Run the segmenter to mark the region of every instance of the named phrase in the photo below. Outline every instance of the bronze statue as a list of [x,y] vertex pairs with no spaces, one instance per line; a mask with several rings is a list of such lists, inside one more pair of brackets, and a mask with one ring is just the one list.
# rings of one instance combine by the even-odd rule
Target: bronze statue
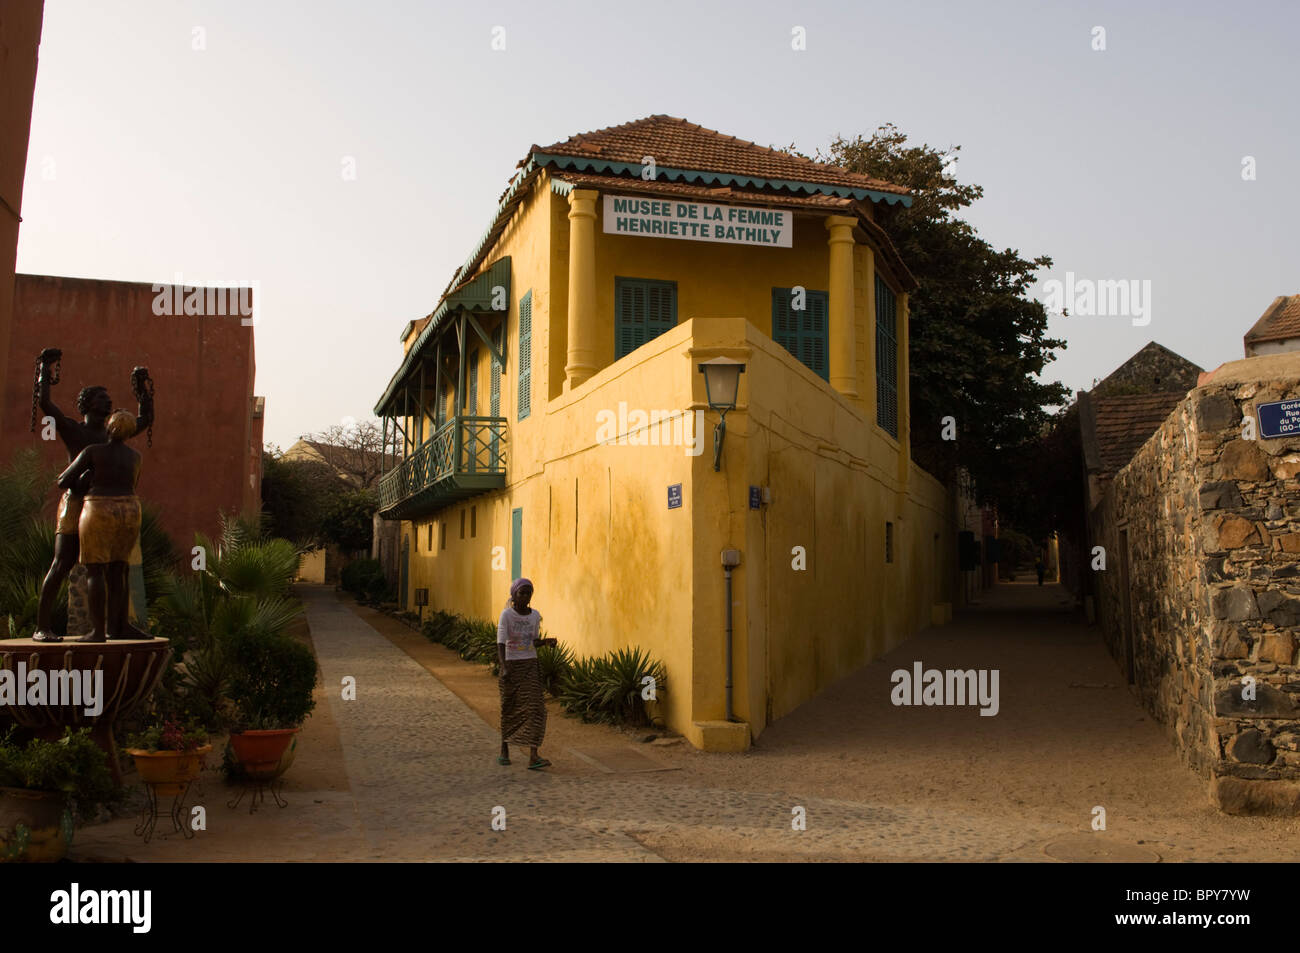
[[92,631],[75,641],[82,642],[145,638],[151,636],[129,624],[129,559],[140,530],[141,510],[135,490],[139,475],[141,455],[123,442],[136,432],[136,420],[129,412],[118,410],[109,417],[105,427],[110,442],[86,447],[60,476],[58,483],[63,490],[84,493],[78,527],[79,559],[88,569],[88,594]]
[[[50,398],[50,387],[59,381],[58,367],[63,353],[58,348],[47,348],[38,356],[32,422],[35,429],[37,407],[54,421],[56,431],[66,447],[70,462],[90,446],[108,443],[110,438],[105,426],[113,405],[107,390],[101,386],[84,387],[77,397],[77,408],[83,419],[78,421],[63,414]],[[68,487],[61,498],[56,529],[54,558],[43,584],[38,608],[36,633],[32,637],[38,642],[60,642],[62,638],[53,632],[51,620],[54,601],[62,582],[80,557],[79,525],[84,498],[77,487]],[[154,418],[153,383],[145,367],[136,367],[132,372],[131,385],[139,407],[139,414],[134,420],[134,433],[148,429],[150,445]],[[149,638],[148,634],[131,626],[131,638]]]

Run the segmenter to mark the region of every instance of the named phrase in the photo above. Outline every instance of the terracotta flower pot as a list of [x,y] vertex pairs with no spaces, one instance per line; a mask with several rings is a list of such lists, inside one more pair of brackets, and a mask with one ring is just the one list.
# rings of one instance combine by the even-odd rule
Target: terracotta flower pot
[[64,859],[73,837],[73,823],[67,797],[61,792],[48,792],[14,788],[0,787],[0,861],[55,862]]
[[174,796],[182,792],[186,785],[197,779],[202,770],[203,756],[212,750],[211,745],[206,744],[191,751],[150,751],[142,749],[130,749],[129,753],[133,756],[137,770],[143,782],[151,786],[157,796]]
[[236,758],[247,775],[256,780],[267,780],[276,775],[282,758],[299,729],[250,730],[230,735],[230,743]]

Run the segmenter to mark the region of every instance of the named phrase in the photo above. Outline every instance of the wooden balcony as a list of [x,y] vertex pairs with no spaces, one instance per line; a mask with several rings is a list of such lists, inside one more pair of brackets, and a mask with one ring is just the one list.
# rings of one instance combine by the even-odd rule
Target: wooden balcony
[[468,497],[504,488],[506,481],[506,417],[461,416],[450,419],[442,425],[406,459],[382,477],[379,484],[379,513],[385,519],[414,519],[423,517]]

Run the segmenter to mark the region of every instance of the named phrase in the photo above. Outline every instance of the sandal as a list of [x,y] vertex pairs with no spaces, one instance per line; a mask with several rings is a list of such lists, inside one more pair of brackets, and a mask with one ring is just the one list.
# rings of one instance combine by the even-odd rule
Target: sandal
[[508,757],[499,755],[496,760],[499,765],[507,766],[512,763]]
[[539,758],[538,760],[528,765],[528,770],[535,770],[550,767],[553,763],[544,758]]

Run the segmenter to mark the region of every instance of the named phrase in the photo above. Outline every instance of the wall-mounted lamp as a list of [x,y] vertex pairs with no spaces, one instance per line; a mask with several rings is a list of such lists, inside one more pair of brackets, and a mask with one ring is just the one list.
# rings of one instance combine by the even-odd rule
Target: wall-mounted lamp
[[706,394],[709,408],[720,412],[721,418],[715,428],[714,449],[714,470],[719,471],[723,443],[725,436],[725,415],[727,411],[735,408],[738,399],[739,375],[745,371],[745,364],[726,357],[719,357],[699,363],[699,372],[704,374],[706,383]]

